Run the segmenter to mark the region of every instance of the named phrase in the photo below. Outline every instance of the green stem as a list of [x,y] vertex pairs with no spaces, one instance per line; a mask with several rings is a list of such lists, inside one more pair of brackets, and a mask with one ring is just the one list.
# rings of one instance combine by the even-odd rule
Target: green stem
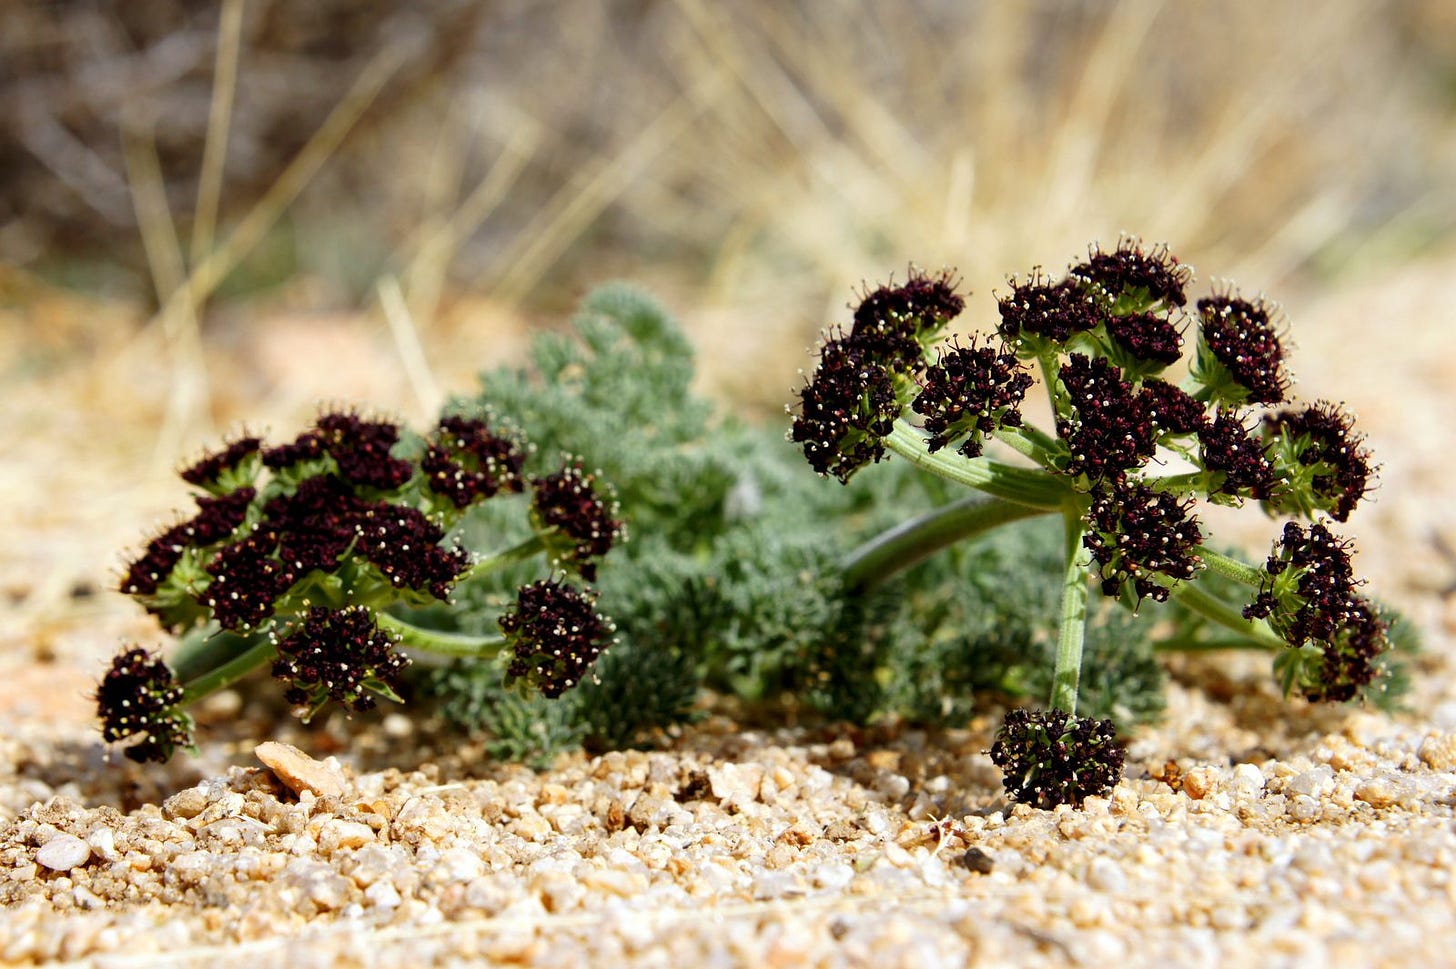
[[1198,614],[1231,630],[1247,640],[1259,644],[1258,648],[1273,650],[1286,648],[1287,644],[1270,630],[1266,622],[1245,619],[1239,609],[1207,591],[1196,580],[1179,582],[1173,588],[1173,594],[1187,607]]
[[940,451],[933,454],[927,451],[925,437],[917,430],[902,420],[897,420],[891,433],[885,440],[887,447],[916,466],[947,479],[973,487],[1001,499],[1040,510],[1053,510],[1060,507],[1069,489],[1057,479],[1043,471],[1015,467],[985,458],[968,459],[952,452]]
[[1088,579],[1083,542],[1083,524],[1080,510],[1070,503],[1064,510],[1066,545],[1066,567],[1063,578],[1061,619],[1049,707],[1075,715],[1078,696],[1086,620],[1088,593]]
[[526,560],[545,550],[545,543],[539,534],[534,534],[516,545],[478,560],[462,575],[460,582],[486,575],[516,563]]
[[1204,488],[1207,483],[1207,472],[1201,471],[1196,471],[1175,475],[1151,478],[1146,481],[1147,486],[1155,490],[1171,492],[1175,494],[1184,495]]
[[1261,569],[1251,566],[1201,545],[1197,548],[1197,553],[1212,572],[1255,589],[1260,588],[1264,580],[1265,572]]
[[1156,652],[1199,652],[1237,650],[1254,650],[1264,652],[1270,651],[1270,647],[1266,642],[1242,636],[1226,636],[1217,638],[1171,637],[1155,641],[1152,646]]
[[194,630],[185,635],[169,661],[178,682],[187,682],[225,664],[255,645],[256,636],[245,636],[221,629],[215,623]]
[[276,658],[277,652],[275,644],[269,638],[260,638],[254,645],[221,665],[187,682],[183,688],[183,696],[177,707],[185,707],[219,690],[225,689]]
[[436,654],[454,657],[479,658],[492,656],[498,653],[507,641],[504,636],[477,637],[420,628],[386,613],[376,613],[376,621],[380,627],[398,637],[402,645]]
[[955,542],[970,538],[995,527],[1050,511],[994,498],[972,495],[922,514],[880,534],[851,551],[841,562],[841,571],[846,584],[853,588],[871,588]]

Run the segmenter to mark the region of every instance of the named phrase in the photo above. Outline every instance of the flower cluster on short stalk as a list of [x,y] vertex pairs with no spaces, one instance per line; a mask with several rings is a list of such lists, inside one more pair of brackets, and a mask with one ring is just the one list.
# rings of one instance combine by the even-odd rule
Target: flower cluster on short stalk
[[[201,491],[194,516],[157,534],[127,568],[119,585],[175,633],[197,628],[223,630],[259,645],[259,661],[288,685],[288,698],[310,715],[331,700],[351,711],[368,710],[379,697],[398,700],[392,684],[407,664],[397,626],[381,623],[391,608],[449,601],[453,586],[471,572],[473,559],[451,536],[466,510],[494,496],[531,490],[529,513],[537,549],[551,552],[551,567],[594,581],[597,563],[624,537],[610,489],[570,459],[555,473],[528,479],[524,472],[528,449],[519,436],[482,418],[446,416],[422,443],[404,443],[398,424],[345,411],[328,411],[289,443],[269,447],[259,436],[239,437],[181,471],[184,481]],[[186,740],[190,722],[180,710],[193,682],[212,683],[217,671],[202,671],[184,692],[163,660],[131,648],[116,660],[96,696],[106,739],[143,738],[126,752],[135,759],[165,759]],[[606,643],[589,636],[551,640],[552,657],[564,672],[535,680],[554,696],[581,677]],[[537,603],[537,624],[556,618],[563,628],[580,629],[607,621],[595,615],[591,598],[567,583],[555,582],[556,599]]]

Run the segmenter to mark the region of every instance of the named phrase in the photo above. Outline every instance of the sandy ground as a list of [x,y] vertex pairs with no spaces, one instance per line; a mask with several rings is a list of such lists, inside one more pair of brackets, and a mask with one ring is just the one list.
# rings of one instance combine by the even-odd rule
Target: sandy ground
[[[1456,261],[1407,268],[1295,306],[1297,392],[1306,399],[1338,393],[1357,414],[1383,467],[1379,498],[1350,522],[1372,590],[1404,610],[1426,636],[1408,712],[1396,715],[1281,701],[1256,657],[1175,659],[1167,720],[1133,738],[1126,781],[1079,812],[1008,806],[985,751],[996,711],[958,731],[932,734],[904,729],[747,731],[716,717],[656,750],[569,757],[544,773],[492,762],[475,746],[398,715],[303,729],[268,704],[225,693],[206,706],[201,755],[146,769],[109,756],[94,731],[87,693],[104,661],[124,639],[161,642],[128,602],[108,590],[112,566],[180,497],[157,437],[171,391],[159,337],[92,313],[78,332],[52,325],[27,381],[9,390],[0,442],[0,642],[8,688],[0,698],[0,960],[136,965],[411,965],[491,960],[549,965],[1044,965],[1089,964],[1431,965],[1446,962],[1456,940],[1456,559],[1456,480],[1449,471],[1456,392]],[[212,347],[221,358],[271,361],[230,384],[220,422],[266,391],[275,421],[306,419],[316,396],[397,400],[402,411],[429,409],[399,374],[377,324],[323,320],[306,337],[358,386],[312,382],[288,327],[253,330],[248,346]],[[317,787],[282,784],[253,754],[262,740],[289,741],[323,761]],[[47,313],[50,295],[13,292],[10,313]],[[513,322],[501,319],[487,342],[503,353],[520,344]],[[46,362],[92,346],[80,374]],[[238,390],[267,372],[271,386]]]

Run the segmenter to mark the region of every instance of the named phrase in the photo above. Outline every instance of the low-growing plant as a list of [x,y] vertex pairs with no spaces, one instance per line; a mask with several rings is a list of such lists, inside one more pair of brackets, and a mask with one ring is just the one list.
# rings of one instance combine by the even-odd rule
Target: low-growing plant
[[[1360,591],[1351,566],[1352,543],[1331,531],[1326,518],[1343,523],[1372,487],[1372,460],[1344,409],[1330,403],[1293,404],[1278,309],[1225,287],[1195,302],[1194,346],[1186,376],[1175,384],[1171,368],[1183,359],[1191,270],[1166,251],[1125,239],[1113,252],[1096,249],[1057,280],[1038,272],[1011,281],[994,335],[945,340],[946,328],[965,308],[952,275],[911,272],[907,282],[867,292],[848,329],[831,330],[820,348],[818,367],[802,389],[791,435],[815,471],[846,483],[863,468],[893,453],[927,474],[982,492],[983,498],[948,503],[865,546],[845,572],[863,587],[931,552],[1014,520],[1044,514],[1060,517],[1065,536],[1059,632],[1047,710],[1008,715],[990,752],[1011,797],[1046,807],[1106,792],[1120,775],[1123,755],[1112,722],[1077,715],[1090,587],[1136,612],[1144,602],[1176,600],[1189,611],[1234,633],[1233,641],[1192,637],[1164,644],[1186,648],[1247,647],[1271,649],[1284,690],[1322,701],[1348,701],[1377,683],[1388,647],[1389,618]],[[1194,509],[1198,500],[1233,506],[1255,500],[1269,515],[1315,519],[1305,526],[1290,520],[1262,568],[1214,550]],[[1055,434],[1025,422],[1020,409],[1036,369],[1050,399]],[[1241,601],[1228,601],[1198,579],[1207,570],[1245,588]],[[1029,466],[1009,464],[982,453],[993,439],[1024,457]]]
[[[1105,790],[1121,772],[1114,728],[1155,717],[1162,708],[1161,649],[1274,649],[1285,687],[1318,699],[1348,699],[1369,686],[1385,659],[1387,616],[1355,591],[1346,545],[1319,522],[1290,528],[1263,570],[1211,550],[1191,507],[1195,498],[1343,520],[1369,487],[1369,459],[1340,410],[1327,405],[1271,411],[1257,431],[1247,426],[1251,406],[1281,403],[1288,382],[1271,306],[1224,293],[1199,302],[1196,360],[1182,388],[1163,378],[1181,354],[1180,318],[1189,273],[1167,254],[1125,243],[1054,282],[1039,276],[1013,284],[995,339],[941,342],[963,305],[950,276],[921,274],[866,294],[848,331],[833,331],[801,396],[790,434],[752,425],[695,394],[692,347],[658,304],[627,286],[609,286],[589,296],[570,331],[537,336],[528,366],[483,373],[479,394],[453,400],[427,438],[351,413],[327,413],[289,445],[244,438],[182,472],[199,493],[197,514],[151,541],[120,583],[183,640],[171,663],[133,646],[116,659],[97,692],[104,734],[135,759],[163,759],[191,741],[188,705],[258,669],[270,668],[305,718],[332,700],[357,712],[414,676],[412,695],[464,729],[484,731],[495,754],[539,764],[570,748],[637,744],[697,718],[712,694],[731,695],[741,716],[963,724],[985,701],[1050,697],[1049,711],[1010,715],[992,750],[1012,797],[1047,806]],[[1027,425],[1018,408],[1033,385],[1032,360],[1048,378],[1056,434]],[[1021,467],[981,453],[991,440],[1023,454]],[[1163,624],[1136,613],[1147,598],[1173,606]],[[846,487],[826,488],[802,470],[798,453]],[[451,656],[448,665],[408,664],[418,654]],[[908,459],[857,475],[891,453]],[[1108,596],[1089,603],[1089,583]]]

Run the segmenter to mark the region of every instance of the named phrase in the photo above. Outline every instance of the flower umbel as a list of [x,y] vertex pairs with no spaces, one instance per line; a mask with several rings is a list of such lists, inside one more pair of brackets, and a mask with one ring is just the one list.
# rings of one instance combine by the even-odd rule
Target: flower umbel
[[614,626],[596,611],[593,596],[552,578],[526,585],[519,590],[515,609],[500,617],[499,624],[515,654],[507,669],[506,684],[521,683],[549,698],[557,697],[578,683],[599,655],[611,644]]
[[1048,810],[1064,803],[1079,806],[1086,797],[1108,794],[1121,777],[1125,756],[1111,721],[1075,717],[1062,710],[1036,711],[1017,709],[1008,712],[989,752],[992,761],[1003,771],[1003,783],[1009,798]]
[[310,715],[331,699],[353,713],[373,709],[378,695],[399,702],[391,685],[395,677],[409,664],[409,658],[396,651],[397,641],[378,627],[370,611],[359,606],[336,610],[314,606],[287,636],[275,639],[278,656],[272,667],[272,676],[291,684],[285,696],[289,702],[309,708]]
[[101,720],[103,739],[112,743],[139,736],[140,740],[123,751],[129,759],[139,762],[168,760],[177,747],[191,746],[191,719],[178,708],[184,695],[171,670],[164,661],[139,648],[131,648],[116,656],[98,687],[96,695],[98,716]]

